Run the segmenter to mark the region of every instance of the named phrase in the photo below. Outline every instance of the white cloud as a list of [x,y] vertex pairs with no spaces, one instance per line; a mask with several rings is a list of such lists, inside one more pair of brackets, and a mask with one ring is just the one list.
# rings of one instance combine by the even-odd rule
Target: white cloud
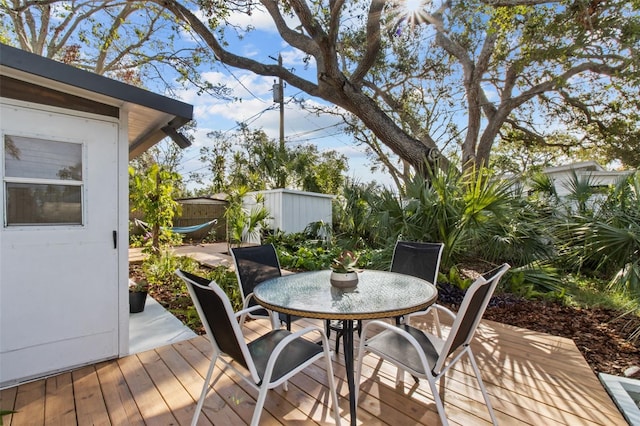
[[[231,15],[228,20],[231,24],[245,27],[249,25],[253,26],[257,30],[272,32],[278,32],[271,17],[261,5],[256,5],[252,10],[251,15],[244,13],[236,12]],[[285,15],[285,20],[290,28],[294,28],[298,26],[300,22],[296,19]]]

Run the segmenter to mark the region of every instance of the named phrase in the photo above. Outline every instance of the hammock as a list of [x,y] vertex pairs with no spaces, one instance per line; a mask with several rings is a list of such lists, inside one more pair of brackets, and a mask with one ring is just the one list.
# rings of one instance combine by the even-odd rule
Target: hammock
[[[183,234],[189,234],[198,231],[216,224],[218,219],[213,219],[213,220],[197,225],[181,227],[162,228],[174,233]],[[139,226],[148,231],[150,227],[149,224],[138,219],[134,219],[134,223]]]
[[209,226],[215,225],[217,222],[217,218],[202,224],[182,227],[177,227],[167,228],[172,232],[182,234],[187,234],[195,232],[205,228]]

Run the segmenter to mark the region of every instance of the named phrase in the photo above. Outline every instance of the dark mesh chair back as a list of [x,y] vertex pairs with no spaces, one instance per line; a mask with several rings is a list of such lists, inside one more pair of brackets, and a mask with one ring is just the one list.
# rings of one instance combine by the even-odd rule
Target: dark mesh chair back
[[[472,340],[473,336],[500,279],[505,272],[509,269],[509,265],[504,264],[497,268],[493,269],[477,279],[468,289],[453,324],[445,347],[446,351],[446,356],[443,352],[443,359],[455,351],[462,346],[468,346]],[[436,371],[440,370],[436,365]]]
[[[240,283],[243,300],[249,295],[253,293],[255,286],[268,279],[281,276],[281,271],[279,262],[275,248],[271,243],[266,245],[232,248],[231,250],[235,265],[238,279]],[[256,305],[256,301],[251,298],[248,303],[247,307]],[[255,315],[266,315],[266,311],[261,312],[256,312]]]
[[[282,276],[282,274],[276,250],[273,244],[264,244],[266,245],[232,248],[231,250],[234,261],[236,272],[240,285],[245,308],[255,306],[257,303],[253,297],[249,297],[253,292],[255,287],[259,284],[269,279]],[[295,321],[299,317],[291,317],[283,313],[279,313],[278,316],[281,322],[286,324],[288,330],[291,328],[291,321]],[[257,310],[248,315],[252,318],[267,318],[268,314],[266,310]]]
[[208,336],[213,339],[219,350],[232,358],[243,367],[248,369],[247,361],[238,342],[237,331],[232,323],[234,321],[237,329],[237,322],[234,317],[234,313],[231,309],[230,302],[227,307],[222,298],[209,286],[210,282],[203,278],[184,271],[178,271],[177,274],[185,282],[190,293],[193,299]]
[[401,241],[397,241],[395,247],[391,265],[391,271],[410,275],[424,279],[434,284],[437,282],[437,275],[444,245],[441,243],[432,243]]

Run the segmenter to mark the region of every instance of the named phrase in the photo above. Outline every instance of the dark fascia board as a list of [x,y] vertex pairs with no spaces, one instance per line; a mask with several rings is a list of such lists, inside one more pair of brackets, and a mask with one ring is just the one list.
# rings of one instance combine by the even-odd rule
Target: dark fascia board
[[65,84],[131,103],[143,106],[170,114],[177,118],[171,121],[176,130],[193,119],[193,106],[189,104],[173,99],[133,86],[90,72],[55,61],[29,52],[0,43],[0,61],[1,65]]

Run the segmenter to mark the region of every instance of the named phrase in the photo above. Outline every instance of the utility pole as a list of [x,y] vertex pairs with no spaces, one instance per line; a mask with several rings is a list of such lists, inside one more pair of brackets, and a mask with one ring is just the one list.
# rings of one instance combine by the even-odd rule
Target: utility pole
[[[274,83],[273,92],[273,96],[274,102],[279,102],[280,114],[280,135],[279,139],[281,152],[284,152],[285,147],[284,134],[284,98],[283,81],[281,77],[278,79],[278,83]],[[279,67],[282,67],[282,57],[280,53],[277,58]]]

